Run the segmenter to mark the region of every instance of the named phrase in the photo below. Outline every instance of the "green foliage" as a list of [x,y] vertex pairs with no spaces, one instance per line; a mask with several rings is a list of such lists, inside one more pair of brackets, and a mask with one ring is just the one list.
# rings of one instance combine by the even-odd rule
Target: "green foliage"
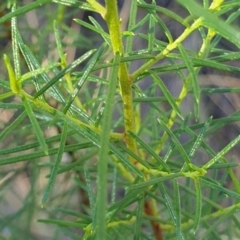
[[[125,1],[127,12],[120,22],[117,0],[106,0],[103,5],[94,0],[81,1],[71,0],[52,0],[24,1],[9,0],[1,4],[0,27],[8,29],[10,34],[0,35],[0,41],[8,40],[8,44],[1,48],[0,87],[0,146],[1,204],[0,233],[1,239],[51,239],[216,239],[240,239],[239,211],[240,206],[239,165],[237,155],[240,138],[238,121],[240,116],[237,102],[240,89],[237,77],[240,71],[238,65],[240,57],[239,49],[240,37],[236,22],[239,16],[240,1],[215,0],[211,1],[178,0],[176,4],[178,10],[161,7],[154,1]],[[227,114],[216,117],[207,106],[206,99],[217,108],[216,95],[221,99],[222,109]],[[177,31],[172,31],[169,22],[180,27]],[[234,106],[233,111],[228,110],[229,102]],[[191,47],[188,41],[193,41],[195,45]]]

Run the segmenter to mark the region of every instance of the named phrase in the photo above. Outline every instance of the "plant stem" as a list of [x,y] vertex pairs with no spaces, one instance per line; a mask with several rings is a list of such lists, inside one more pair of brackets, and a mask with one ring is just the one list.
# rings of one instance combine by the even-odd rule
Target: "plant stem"
[[[135,140],[128,135],[129,130],[134,133],[136,132],[135,126],[135,122],[133,106],[132,87],[132,83],[133,83],[132,79],[129,75],[126,63],[121,61],[119,68],[118,76],[120,83],[120,92],[122,97],[123,103],[124,124],[125,126],[125,141],[127,146],[132,152],[137,153],[137,149]],[[106,0],[106,9],[107,11],[105,17],[108,26],[113,49],[114,55],[119,51],[121,58],[124,54],[121,36],[119,17],[118,18],[117,0]],[[134,158],[130,157],[130,159],[135,165],[137,162]]]
[[[160,229],[160,224],[157,222],[152,220],[151,223],[151,224],[154,234],[156,240],[161,240],[163,239],[162,232],[161,227]],[[149,200],[146,200],[144,204],[144,209],[145,213],[149,216],[156,217],[156,213],[155,215],[153,209]]]
[[[199,58],[203,58],[208,54],[209,46],[210,43],[212,39],[215,35],[216,33],[212,31],[214,30],[208,29],[208,33],[206,38],[203,42],[198,55]],[[179,107],[187,95],[189,86],[191,83],[191,76],[189,75],[184,83],[178,98],[178,100],[176,103],[178,107]],[[165,131],[155,151],[158,155],[160,153],[165,142],[168,138],[168,135]],[[173,110],[167,123],[168,128],[171,128],[174,123],[177,113],[175,110]],[[199,71],[199,67],[197,67],[193,69],[197,72]]]

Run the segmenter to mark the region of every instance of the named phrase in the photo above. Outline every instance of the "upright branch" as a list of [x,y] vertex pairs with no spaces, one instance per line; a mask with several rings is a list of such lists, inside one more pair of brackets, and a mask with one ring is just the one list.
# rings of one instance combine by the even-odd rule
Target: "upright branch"
[[[122,97],[123,103],[124,122],[125,128],[125,139],[127,147],[133,152],[137,154],[137,149],[135,140],[131,137],[130,137],[128,133],[129,131],[135,133],[136,131],[135,126],[136,126],[135,122],[133,104],[132,89],[132,85],[133,81],[128,72],[127,66],[125,62],[121,62],[119,68],[118,74],[120,86],[120,92]],[[120,54],[120,56],[124,56],[124,52],[121,35],[120,26],[119,15],[118,17],[117,0],[106,0],[106,12],[105,19],[107,23],[111,40],[113,51],[115,55],[118,51]],[[131,161],[135,164],[138,162],[131,157]]]

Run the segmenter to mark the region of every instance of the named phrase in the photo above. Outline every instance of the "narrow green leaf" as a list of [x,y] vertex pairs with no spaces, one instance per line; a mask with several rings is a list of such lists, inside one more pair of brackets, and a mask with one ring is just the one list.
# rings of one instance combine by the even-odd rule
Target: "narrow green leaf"
[[168,28],[158,15],[155,15],[154,17],[156,21],[162,30],[163,32],[166,36],[168,40],[169,45],[170,44],[173,43],[173,38],[171,33]]
[[48,223],[49,225],[49,223],[64,227],[73,227],[80,228],[84,228],[89,224],[79,222],[75,222],[65,221],[53,219],[38,219],[37,222],[46,223]]
[[[98,157],[99,157],[98,163],[97,174],[97,187],[98,191],[97,193],[96,210],[95,215],[96,233],[97,239],[101,239],[101,236],[106,235],[106,215],[107,193],[107,177],[108,173],[107,169],[109,149],[109,142],[110,138],[109,135],[111,128],[112,115],[113,111],[114,101],[118,80],[118,72],[120,60],[120,56],[117,52],[113,60],[114,64],[110,74],[109,81],[109,85],[107,93],[105,110],[104,110],[102,130],[100,138],[100,146],[101,146]],[[95,59],[92,68],[99,57],[99,56],[103,50],[103,49],[97,54]]]
[[0,141],[1,141],[9,134],[17,127],[18,127],[20,123],[24,120],[27,114],[25,111],[20,115],[7,127],[1,132],[0,137]]
[[89,223],[90,224],[92,219],[88,215],[78,212],[77,212],[73,210],[64,209],[64,208],[55,207],[54,209],[53,207],[53,211],[56,212],[61,213],[65,215],[68,215],[80,218],[80,219],[85,221]]
[[4,80],[1,80],[0,78],[0,86],[5,88],[9,90],[10,90],[10,86],[9,82],[8,82]]
[[[163,184],[161,183],[159,183],[159,188],[163,197],[164,201],[165,204],[168,210],[169,214],[170,215],[175,226],[177,227],[177,222],[182,220],[176,219],[178,218],[178,214],[177,216],[174,210],[174,208],[170,200],[166,190]],[[177,233],[181,235],[177,235],[178,238],[176,238],[180,240],[184,239],[184,235],[183,237],[181,230],[180,232]]]
[[[180,135],[184,132],[185,132],[185,129],[188,123],[189,123],[189,119],[191,115],[192,114],[188,114],[185,118],[181,126],[179,131],[177,132],[177,136],[176,136],[177,138],[181,136]],[[166,163],[167,162],[169,158],[175,147],[174,148],[174,143],[172,142],[169,147],[169,148],[166,153],[163,160]]]
[[[12,45],[13,57],[14,69],[16,77],[16,81],[18,81],[20,79],[21,75],[20,61],[19,50],[17,40],[17,22],[16,17],[12,17],[14,18],[11,18],[11,27]],[[12,12],[15,12],[16,10],[16,3],[14,3],[12,8]]]
[[9,20],[14,17],[21,15],[23,15],[23,14],[32,10],[40,7],[48,3],[52,2],[52,0],[39,0],[34,2],[33,2],[24,6],[19,8],[13,12],[7,14],[0,18],[0,24],[1,24]]
[[205,123],[198,136],[192,147],[190,152],[189,155],[190,158],[194,158],[193,157],[196,151],[199,147],[201,143],[203,138],[206,131],[206,130],[211,123],[212,119],[212,117],[210,117]]
[[181,198],[179,190],[179,185],[176,179],[173,179],[174,195],[173,199],[174,203],[174,208],[176,216],[176,238],[177,240],[181,240],[185,239],[181,229]]
[[[30,149],[35,149],[33,148],[39,147],[39,142],[34,142],[20,146],[15,147],[7,149],[0,149],[0,155],[4,154],[8,154],[13,153],[24,151]],[[59,134],[49,138],[46,138],[46,143],[52,143],[60,140],[61,135]],[[70,136],[76,133],[74,130],[68,132],[68,136]],[[72,147],[77,145],[74,144],[72,145],[68,145],[68,147],[70,146]],[[93,145],[89,142],[87,142],[91,144],[88,146],[92,146]],[[48,150],[51,151],[51,149]],[[79,147],[81,146],[80,144]],[[24,109],[24,106],[23,107]]]
[[[63,120],[67,122],[70,126],[83,136],[90,140],[95,146],[100,147],[99,136],[93,131],[83,126],[80,126],[73,122],[69,121],[65,114],[61,113],[63,112],[56,111],[57,115]],[[126,167],[130,169],[136,174],[142,178],[143,176],[142,172],[135,167],[124,154],[119,151],[113,144],[110,144],[109,146],[110,150]],[[0,163],[1,165],[1,161]]]
[[16,76],[13,69],[9,59],[7,55],[5,54],[4,53],[3,57],[5,65],[7,69],[8,74],[10,83],[10,87],[13,93],[18,93],[19,91],[19,87],[17,81]]
[[[201,88],[201,93],[207,94],[222,93],[240,93],[240,88]],[[190,90],[189,93],[191,92]]]
[[130,156],[134,158],[136,160],[141,164],[147,168],[149,169],[151,168],[147,161],[142,159],[137,155],[134,153],[121,143],[120,142],[118,143],[117,144],[119,148],[120,149],[125,153],[126,153]]
[[[192,58],[189,60],[191,60],[194,67],[200,67],[205,66],[221,70],[221,71],[236,72],[240,72],[240,68],[220,63],[207,59],[202,59]],[[177,71],[187,68],[186,64],[184,63],[180,64],[173,64],[175,65],[170,64],[159,67],[150,68],[152,69],[150,70],[155,72],[155,73],[159,72],[161,73],[166,72]]]
[[95,52],[97,50],[90,50],[87,52],[79,58],[74,61],[64,69],[58,73],[55,77],[37,92],[34,96],[36,98],[40,96],[41,95],[52,86],[59,80],[67,73],[68,73],[74,69],[74,68],[85,60]]
[[223,37],[225,38],[234,44],[239,48],[240,48],[240,35],[239,30],[233,27],[229,24],[225,22],[221,19],[217,17],[212,13],[210,11],[206,10],[199,5],[196,1],[191,0],[185,1],[187,0],[178,0],[178,2],[190,11],[192,15],[199,17],[203,19],[203,23],[202,23],[205,27],[213,29],[215,31]]
[[118,175],[118,171],[117,166],[114,166],[113,176],[112,180],[113,178],[112,184],[111,199],[111,205],[115,203],[116,199],[117,187]]
[[[76,169],[76,167],[81,166],[88,160],[92,159],[98,152],[98,149],[94,148],[93,149],[93,145],[90,141],[89,143],[89,147],[85,147],[87,148],[91,148],[91,150],[89,154],[86,154],[83,156],[78,160],[63,166],[58,170],[58,174],[65,173],[63,172],[71,171]],[[45,176],[48,178],[49,176],[50,175]],[[65,147],[65,151],[66,153],[66,149]],[[81,149],[80,147],[78,150]]]
[[21,110],[19,109],[24,109],[24,106],[21,104],[7,103],[0,103],[0,108],[5,109],[16,109]]
[[51,174],[49,179],[48,184],[42,198],[41,207],[45,207],[44,206],[48,198],[51,193],[52,190],[55,183],[56,178],[60,163],[61,162],[64,151],[64,148],[67,136],[67,125],[65,122],[63,128],[62,132],[62,136],[61,136],[59,148],[54,165],[52,169]]
[[139,60],[143,60],[154,59],[154,56],[151,54],[147,53],[145,54],[141,54],[137,55],[137,53],[135,56],[135,54],[128,56],[124,56],[126,57],[121,58],[121,62],[131,62]]
[[112,153],[122,162],[125,167],[130,169],[134,172],[140,177],[143,178],[143,173],[137,168],[136,167],[136,166],[132,164],[126,156],[122,153],[121,153],[112,143],[109,147]]
[[200,92],[199,85],[197,80],[196,73],[193,66],[188,54],[187,53],[184,47],[180,44],[179,43],[178,47],[180,51],[182,57],[187,67],[190,79],[191,79],[193,91],[194,103],[194,115],[196,120],[198,120],[199,116],[199,108]]
[[[129,14],[128,24],[128,28],[127,29],[131,32],[133,27],[135,27],[137,23],[136,19],[138,7],[137,4],[139,4],[135,1],[131,1],[130,13],[132,14]],[[129,35],[126,40],[126,44],[125,51],[127,55],[129,53],[132,52],[133,42],[134,39],[132,35]]]
[[175,20],[183,25],[187,27],[188,27],[190,26],[186,23],[185,19],[182,18],[177,14],[171,11],[166,8],[158,6],[157,6],[150,4],[139,4],[138,6],[141,8],[148,10],[155,10],[155,11],[163,14],[170,17],[170,18]]
[[233,162],[226,162],[228,163],[215,164],[208,168],[209,169],[221,169],[228,168],[239,167],[240,165],[239,163]]
[[91,4],[77,0],[51,0],[55,3],[64,5],[72,7],[78,8],[89,11],[96,11],[95,8],[92,7]]
[[8,93],[4,93],[0,95],[0,100],[2,100],[6,99],[15,95],[13,92],[6,92]]
[[128,187],[131,189],[136,189],[148,187],[152,185],[158,184],[158,183],[173,179],[183,176],[183,173],[179,172],[177,173],[173,173],[166,176],[157,177],[153,178],[152,179],[142,183],[134,184]]
[[148,30],[149,28],[148,33],[148,51],[151,55],[153,52],[154,43],[155,33],[155,20],[154,15],[155,13],[151,14],[150,15],[149,23]]
[[142,222],[143,216],[143,206],[145,198],[144,197],[144,193],[142,193],[140,198],[138,202],[137,210],[136,211],[136,219],[134,231],[134,239],[136,240],[141,239],[140,237],[141,231],[138,230],[141,229]]
[[90,206],[91,211],[90,215],[92,218],[95,210],[95,205],[96,199],[93,193],[91,183],[89,172],[87,167],[85,163],[84,168],[84,175],[86,183],[86,190],[88,195]]
[[238,200],[240,200],[240,194],[239,194],[235,192],[225,188],[220,185],[216,184],[215,182],[211,181],[210,180],[206,178],[201,177],[200,176],[199,181],[207,186],[220,192],[225,193],[225,194]]
[[62,112],[65,114],[68,110],[76,97],[78,94],[78,93],[87,79],[89,75],[93,69],[95,65],[99,59],[105,47],[105,45],[102,45],[92,57],[89,61],[86,66],[88,67],[82,71],[84,72],[82,76],[76,85],[76,86],[70,98],[64,107]]
[[150,73],[154,81],[159,87],[162,91],[164,95],[167,99],[169,103],[173,109],[178,115],[182,120],[183,118],[183,117],[180,110],[171,94],[165,85],[159,77],[152,71]]
[[[218,232],[219,226],[224,225],[226,225],[226,222],[230,220],[231,222],[236,211],[237,210],[233,208],[233,209],[228,212],[226,212],[223,214],[217,219],[208,226],[210,227],[207,227],[205,232],[202,235],[201,233],[201,238],[198,239],[200,240],[204,240],[209,238],[209,235],[210,237],[212,233],[216,232],[216,238],[214,235],[214,239],[222,240],[222,238],[220,236],[218,239]],[[233,235],[229,233],[229,238],[231,235]],[[232,229],[230,228],[231,230],[229,231],[232,231]],[[219,235],[221,236],[220,233]]]
[[161,119],[157,119],[161,126],[163,127],[164,131],[166,131],[169,136],[171,140],[175,145],[175,146],[179,151],[183,158],[183,159],[190,169],[190,164],[191,162],[189,157],[185,150],[181,144],[178,140],[175,135]]
[[128,29],[132,32],[134,32],[144,25],[148,20],[149,22],[150,15],[148,14],[138,22],[137,21],[136,25],[132,26],[132,28]]
[[99,110],[97,117],[96,116],[95,126],[98,127],[103,116],[103,114],[105,109],[106,101],[104,101],[100,109]]
[[107,43],[110,44],[110,38],[109,34],[108,34],[104,31],[103,30],[103,29],[98,27],[98,25],[96,26],[90,25],[92,24],[86,23],[86,22],[79,19],[74,19],[74,21],[83,26],[99,34],[105,39],[107,39]]
[[35,117],[34,113],[32,109],[31,105],[25,97],[22,98],[24,105],[25,109],[32,125],[34,131],[41,147],[42,147],[43,152],[47,155],[48,155],[48,148],[46,143],[45,140],[43,133],[37,120]]
[[228,52],[225,48],[224,51],[223,50],[222,55],[215,56],[210,58],[210,60],[212,60],[218,62],[226,62],[228,60],[232,61],[235,60],[239,60],[240,58],[240,53],[238,52],[234,52],[230,51]]
[[201,219],[202,205],[202,198],[201,187],[199,182],[199,178],[195,178],[194,180],[196,192],[196,207],[194,220],[194,224],[193,229],[194,229],[194,233],[196,233]]
[[[136,102],[163,102],[167,101],[167,98],[165,97],[142,97],[138,98],[134,98],[133,101]],[[122,102],[122,100],[119,100],[119,102]]]
[[[22,75],[19,81],[21,83],[32,78],[34,78],[39,75],[41,75],[59,66],[61,64],[57,63],[52,63],[51,65],[51,63],[44,67],[40,67],[39,65],[39,68],[35,69],[35,66],[34,68],[32,63],[32,65],[28,65],[28,67],[31,71],[32,72],[28,72]],[[25,57],[26,52],[24,52],[24,54],[23,54],[26,61],[26,55]],[[27,64],[29,64],[28,61]],[[36,82],[35,80],[34,83]]]
[[113,220],[122,209],[130,205],[135,202],[139,201],[142,196],[141,193],[138,188],[138,190],[134,190],[130,189],[132,190],[126,192],[124,196],[125,197],[121,199],[110,207],[108,210],[108,216],[107,216],[109,221]]
[[55,38],[58,51],[58,53],[60,57],[61,60],[65,58],[62,45],[61,40],[60,34],[58,29],[58,25],[56,20],[55,19],[53,25]]
[[213,165],[214,164],[229,151],[237,144],[239,143],[240,139],[240,135],[237,137],[232,141],[218,153],[210,160],[203,166],[203,169],[207,169]]
[[[101,32],[100,36],[102,36],[102,37],[107,44],[108,42],[108,45],[111,45],[110,40],[110,36],[107,34],[106,33],[103,29],[102,27],[93,17],[89,16],[89,19],[93,24],[99,31],[99,33]],[[85,24],[87,23],[85,22],[84,22]]]
[[158,161],[158,162],[165,171],[170,172],[171,172],[170,168],[168,166],[161,158],[158,154],[156,154],[154,150],[147,144],[136,135],[134,133],[130,132],[129,131],[129,135],[135,139],[145,150],[151,154],[152,158],[153,156],[155,160]]

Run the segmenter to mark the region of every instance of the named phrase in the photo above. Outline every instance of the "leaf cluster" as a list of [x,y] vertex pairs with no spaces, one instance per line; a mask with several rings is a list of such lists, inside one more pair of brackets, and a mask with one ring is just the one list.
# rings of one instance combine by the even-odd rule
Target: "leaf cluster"
[[[216,0],[210,1],[178,0],[177,7],[184,12],[183,17],[176,9],[171,10],[160,6],[157,1],[124,1],[129,10],[127,21],[119,20],[122,15],[115,0],[106,0],[103,5],[94,0],[81,1],[71,0],[38,0],[27,4],[8,0],[2,7],[0,26],[9,27],[10,34],[0,38],[10,37],[10,44],[1,51],[0,92],[1,130],[0,135],[1,197],[3,201],[0,211],[5,215],[0,224],[2,238],[14,239],[20,234],[26,239],[38,239],[39,232],[34,228],[47,229],[46,239],[63,239],[67,236],[71,239],[147,239],[222,239],[227,236],[239,237],[240,224],[238,211],[240,207],[239,162],[232,154],[237,153],[240,139],[238,122],[240,115],[237,102],[237,95],[240,91],[238,80],[240,69],[237,64],[240,58],[240,34],[234,22],[238,22],[240,1],[230,1]],[[215,97],[223,99],[222,110],[226,114],[218,117],[207,111],[206,99],[217,108]],[[168,22],[181,26],[178,34],[172,32]],[[193,49],[187,45],[190,39],[201,43]],[[33,23],[27,18],[36,16],[39,23]],[[44,21],[39,17],[43,11],[46,16]],[[17,205],[12,212],[4,209]],[[87,35],[74,32],[74,28]],[[42,23],[41,30],[34,29]],[[228,111],[229,101],[233,110]],[[85,16],[79,19],[79,12]],[[17,194],[12,200],[10,194]],[[9,234],[3,233],[7,227]],[[27,183],[24,190],[18,191]],[[32,222],[37,218],[37,224]],[[159,31],[162,37],[158,38]]]

